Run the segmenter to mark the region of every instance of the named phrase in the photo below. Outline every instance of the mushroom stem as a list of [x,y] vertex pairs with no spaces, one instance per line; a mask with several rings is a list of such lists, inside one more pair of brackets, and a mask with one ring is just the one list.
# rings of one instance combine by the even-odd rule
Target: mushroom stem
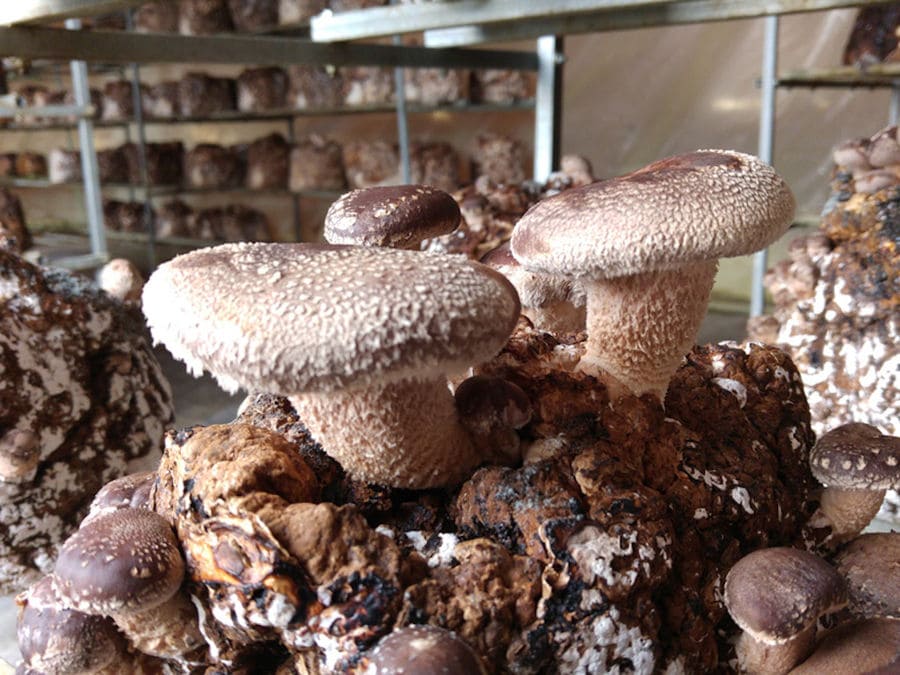
[[[638,395],[650,392],[663,400],[670,380],[695,340],[705,313],[717,268],[717,261],[701,261],[680,266],[674,269],[606,279],[580,278],[587,295],[587,341],[585,353],[579,364],[579,369],[606,382],[613,398],[628,392]],[[614,381],[604,375],[611,375]]]
[[795,666],[802,661],[812,652],[815,636],[815,623],[790,640],[777,644],[768,644],[755,638],[748,633],[742,633],[735,647],[740,671],[752,675],[781,675],[788,672]]
[[825,519],[833,531],[829,539],[829,545],[836,545],[854,538],[869,524],[878,512],[885,498],[886,490],[875,490],[840,488],[831,486],[824,488],[821,493],[819,507],[816,514],[812,515],[811,522],[817,523],[817,515]]
[[355,479],[396,487],[420,489],[452,484],[463,479],[480,460],[465,430],[460,423],[453,395],[449,391],[445,377],[439,376],[420,380],[406,379],[391,383],[324,393],[309,393],[288,397],[316,441]]

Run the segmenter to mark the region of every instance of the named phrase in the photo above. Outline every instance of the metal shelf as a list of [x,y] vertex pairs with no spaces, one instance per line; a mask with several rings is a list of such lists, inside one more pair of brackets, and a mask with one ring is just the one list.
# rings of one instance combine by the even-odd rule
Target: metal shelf
[[777,86],[787,88],[891,88],[896,86],[900,80],[900,63],[873,65],[863,69],[852,67],[846,67],[809,71],[798,71],[786,73],[778,77]]

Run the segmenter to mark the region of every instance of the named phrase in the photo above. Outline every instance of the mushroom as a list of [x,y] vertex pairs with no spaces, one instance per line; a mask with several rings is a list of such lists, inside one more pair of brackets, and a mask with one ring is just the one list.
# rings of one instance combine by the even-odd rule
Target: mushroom
[[842,624],[824,634],[810,657],[797,667],[790,671],[791,675],[820,675],[824,673],[842,674],[847,673],[888,674],[900,672],[900,622],[883,619],[871,619]]
[[623,388],[637,395],[651,393],[663,400],[670,379],[695,339],[707,305],[719,257],[743,255],[763,248],[784,233],[792,221],[795,203],[792,193],[778,174],[756,157],[732,151],[703,150],[664,159],[624,176],[569,190],[536,204],[518,221],[511,238],[512,255],[529,271],[578,279],[587,294],[587,345],[579,369],[603,379],[620,396]]
[[583,330],[585,325],[586,298],[584,292],[576,282],[557,276],[532,272],[525,269],[512,255],[509,242],[505,242],[482,257],[481,262],[496,270],[508,278],[516,289],[522,305],[522,313],[531,321],[535,328],[553,333],[565,333]]
[[871,138],[868,149],[868,155],[869,161],[872,167],[877,168],[900,164],[900,144],[898,144],[897,131],[897,126],[889,126],[879,132]]
[[96,672],[112,664],[123,650],[123,641],[113,621],[106,617],[89,615],[72,609],[65,608],[56,590],[53,576],[46,576],[16,598],[19,608],[17,630],[18,645],[23,657],[25,667],[47,675],[57,675]]
[[88,514],[82,522],[82,526],[94,518],[124,508],[149,508],[150,492],[157,476],[157,471],[147,471],[124,476],[108,483],[98,491],[90,505]]
[[816,624],[819,616],[846,605],[845,590],[841,576],[821,558],[806,551],[784,547],[758,549],[739,560],[728,573],[724,587],[725,605],[732,618],[743,631],[736,646],[740,670],[751,673],[786,673],[810,653],[814,640]]
[[453,632],[436,626],[428,625],[417,625],[400,628],[381,639],[368,655],[369,667],[366,672],[376,675],[391,675],[399,673],[406,675],[434,675],[442,673],[451,673],[455,675],[486,675],[487,671],[471,647]]
[[331,205],[325,217],[324,238],[330,243],[418,250],[423,240],[453,232],[459,225],[461,218],[460,209],[455,200],[447,193],[436,188],[422,185],[403,185],[357,189],[345,194]]
[[99,287],[112,296],[126,303],[135,303],[139,301],[144,282],[142,275],[136,266],[128,260],[123,258],[115,258],[106,263],[97,274],[97,279]]
[[821,492],[819,510],[811,517],[810,524],[815,527],[830,525],[832,532],[828,540],[832,545],[851,539],[861,532],[878,512],[887,490],[900,485],[900,438],[882,434],[873,426],[862,423],[849,423],[824,434],[810,451],[809,463],[813,476],[826,487]]
[[872,168],[868,158],[870,142],[867,138],[848,139],[834,148],[832,155],[833,161],[837,166],[854,174],[867,171]]
[[85,614],[110,616],[139,652],[166,658],[182,658],[205,644],[199,631],[196,613],[190,601],[179,592],[186,569],[174,531],[163,517],[150,510],[124,508],[91,519],[65,541],[60,550],[54,571],[57,591],[66,605]]
[[837,571],[844,577],[849,597],[849,610],[854,614],[864,618],[879,618],[900,619],[900,533],[894,532],[865,533],[853,540],[842,549],[836,558]]
[[873,170],[862,172],[855,176],[853,185],[856,192],[867,194],[873,194],[897,184],[900,180],[896,173],[887,169],[873,169]]
[[520,440],[516,430],[522,428],[531,420],[532,408],[527,394],[519,387],[513,383],[498,377],[477,375],[464,380],[457,388],[454,394],[462,425],[467,428],[470,437],[479,455],[503,463],[518,464],[521,459]]
[[459,420],[445,373],[456,373],[492,357],[505,344],[518,319],[519,303],[513,286],[497,272],[464,258],[390,249],[298,244],[232,244],[192,252],[159,266],[144,291],[144,308],[153,336],[197,373],[206,367],[226,390],[245,388],[288,396],[312,436],[355,479],[394,487],[425,488],[458,483],[481,461]]
[[28,483],[35,477],[40,460],[40,438],[32,430],[12,428],[0,437],[0,482]]

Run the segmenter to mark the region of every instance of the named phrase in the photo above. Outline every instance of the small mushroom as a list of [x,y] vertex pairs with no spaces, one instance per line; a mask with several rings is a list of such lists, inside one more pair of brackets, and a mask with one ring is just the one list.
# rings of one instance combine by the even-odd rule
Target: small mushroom
[[844,577],[849,597],[849,610],[854,614],[863,618],[879,618],[900,619],[900,532],[862,534],[846,545],[839,553],[836,558],[837,571]]
[[124,648],[123,640],[113,621],[106,617],[90,615],[65,607],[56,590],[55,582],[52,576],[46,576],[16,598],[19,608],[17,630],[18,645],[23,657],[25,667],[47,675],[58,675],[96,672],[112,664]]
[[810,452],[809,464],[814,477],[825,486],[821,494],[819,509],[811,518],[811,524],[831,525],[830,544],[836,544],[853,538],[863,530],[877,513],[884,499],[886,490],[900,486],[900,438],[881,434],[877,428],[864,423],[849,423],[822,435]]
[[872,167],[868,158],[870,142],[867,138],[859,138],[845,141],[834,148],[832,155],[833,161],[837,166],[854,174],[870,170]]
[[288,396],[312,436],[355,479],[388,486],[418,489],[458,483],[481,461],[460,421],[446,378],[492,357],[505,344],[519,316],[519,303],[513,286],[499,273],[464,258],[382,248],[292,244],[235,244],[194,251],[159,267],[145,287],[144,308],[153,336],[196,372],[206,367],[230,392],[240,387]]
[[868,153],[869,161],[872,167],[877,168],[900,164],[900,144],[897,137],[897,126],[891,126],[882,130],[872,137],[869,144]]
[[496,270],[508,278],[516,289],[522,305],[522,313],[531,321],[535,328],[553,333],[565,333],[583,330],[585,325],[586,300],[584,292],[575,281],[558,276],[529,272],[512,255],[508,241],[481,257],[481,262]]
[[126,303],[135,303],[139,302],[144,282],[142,275],[136,266],[129,260],[122,258],[117,258],[109,261],[96,273],[99,287],[112,296]]
[[428,625],[419,625],[400,628],[381,639],[368,655],[369,667],[366,672],[376,675],[390,675],[402,673],[406,675],[437,675],[442,674],[465,675],[487,675],[487,670],[470,646],[453,632],[439,627]]
[[109,482],[98,491],[91,503],[88,514],[82,522],[82,526],[94,518],[124,508],[149,508],[150,491],[156,479],[157,471],[149,471],[127,475]]
[[30,430],[13,428],[6,432],[0,439],[0,482],[28,483],[35,477],[40,460],[40,440],[37,434]]
[[792,220],[795,198],[779,175],[756,157],[732,151],[704,150],[663,159],[628,175],[566,191],[536,204],[518,221],[511,238],[511,252],[528,271],[577,279],[587,294],[587,345],[579,369],[605,380],[615,393],[653,394],[663,399],[672,375],[695,340],[706,309],[719,257],[747,254],[765,247],[785,232]]
[[560,171],[570,178],[574,187],[579,187],[591,183],[595,181],[592,165],[588,159],[582,156],[573,154],[569,154],[560,157]]
[[819,617],[846,604],[845,590],[841,576],[821,558],[803,550],[780,547],[756,550],[737,562],[727,574],[724,589],[725,605],[732,618],[743,631],[736,646],[740,669],[744,672],[776,674],[786,673],[810,653],[814,641],[816,624]]
[[178,592],[186,569],[174,531],[163,517],[150,510],[125,508],[93,518],[67,539],[61,548],[54,571],[58,593],[66,605],[86,614],[110,616],[139,652],[168,658],[180,658],[205,644],[199,632],[196,614],[189,600]]
[[357,189],[345,194],[331,205],[325,217],[324,238],[331,244],[350,244],[416,250],[424,240],[453,232],[459,225],[461,218],[459,206],[449,194],[436,188],[422,185],[404,185]]
[[880,191],[900,183],[900,177],[893,171],[886,169],[876,169],[863,172],[855,176],[853,185],[857,193],[874,194]]
[[464,380],[454,393],[462,425],[466,427],[479,455],[503,463],[516,464],[521,460],[520,439],[516,430],[525,426],[531,420],[532,410],[530,401],[526,393],[515,384],[498,377],[477,375]]
[[870,675],[882,674],[886,675],[900,673],[900,621],[881,619],[871,619],[842,624],[824,634],[818,643],[814,652],[802,664],[790,671],[791,675],[809,675],[863,673]]

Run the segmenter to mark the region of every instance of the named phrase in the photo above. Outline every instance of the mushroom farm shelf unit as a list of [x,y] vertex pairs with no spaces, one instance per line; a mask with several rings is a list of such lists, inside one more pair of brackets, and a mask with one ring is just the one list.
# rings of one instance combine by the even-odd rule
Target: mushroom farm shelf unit
[[[409,144],[406,114],[444,110],[458,112],[533,108],[529,102],[509,106],[477,105],[424,106],[406,105],[402,68],[431,67],[456,68],[493,68],[537,71],[539,58],[531,52],[449,48],[439,49],[394,44],[320,45],[295,36],[309,32],[305,25],[272,27],[261,32],[204,36],[79,30],[79,18],[129,9],[143,3],[139,0],[36,0],[24,4],[0,4],[0,29],[0,43],[5,53],[28,58],[131,65],[133,85],[140,83],[139,64],[155,63],[168,64],[188,63],[278,65],[309,64],[386,66],[396,68],[396,105],[308,111],[278,111],[256,114],[227,114],[199,118],[143,119],[139,95],[135,97],[135,124],[141,149],[146,145],[144,130],[146,124],[163,124],[285,120],[293,133],[293,119],[306,115],[328,115],[385,112],[396,113],[403,176],[409,180]],[[101,204],[101,189],[96,169],[96,150],[80,131],[83,162],[93,164],[94,172],[83,169],[92,260],[103,260],[108,256]],[[325,198],[326,191],[293,192],[278,190],[264,192],[294,197],[295,227],[299,230],[299,196]],[[150,210],[150,199],[157,194],[196,193],[201,191],[148,186],[144,180],[146,210]],[[147,231],[148,250],[151,265],[155,264],[154,233]],[[40,25],[66,18],[66,31]],[[92,136],[94,120],[83,116],[77,124],[88,127]],[[141,151],[142,174],[146,177],[146,159]],[[84,96],[88,96],[85,69]],[[43,186],[32,181],[30,187]]]
[[[581,0],[472,0],[387,6],[318,15],[310,21],[310,41],[280,37],[236,35],[203,37],[68,32],[34,26],[67,17],[94,15],[138,6],[143,0],[36,0],[26,3],[2,3],[0,17],[0,41],[11,54],[52,59],[80,59],[109,63],[188,62],[279,64],[294,63],[366,64],[400,67],[491,67],[538,70],[535,110],[534,179],[543,180],[556,165],[560,135],[561,79],[564,57],[561,37],[567,34],[605,32],[635,28],[766,17],[762,54],[761,103],[758,156],[771,163],[773,151],[779,15],[884,3],[888,0]],[[763,278],[768,259],[765,250],[754,257],[750,315],[762,314],[764,301]],[[459,49],[463,46],[537,38],[536,53]],[[406,33],[424,33],[424,48],[353,42],[393,36],[395,43]],[[403,157],[409,160],[402,83],[398,80],[398,133]]]

